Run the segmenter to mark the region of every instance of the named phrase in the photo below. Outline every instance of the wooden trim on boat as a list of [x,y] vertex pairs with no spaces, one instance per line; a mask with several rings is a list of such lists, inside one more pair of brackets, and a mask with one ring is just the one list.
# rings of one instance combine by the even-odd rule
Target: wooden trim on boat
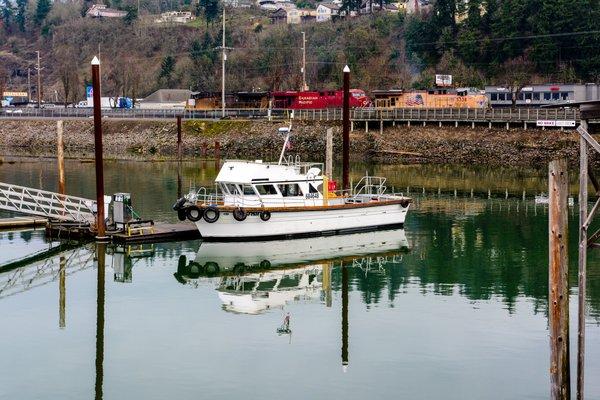
[[237,209],[242,208],[249,212],[260,212],[264,211],[273,212],[291,212],[314,211],[328,211],[359,208],[378,207],[382,206],[395,205],[397,204],[406,207],[412,202],[412,198],[402,198],[404,199],[377,201],[373,201],[366,203],[359,203],[341,204],[317,206],[299,206],[277,207],[245,207],[225,206],[221,204],[216,204],[220,212],[232,212]]

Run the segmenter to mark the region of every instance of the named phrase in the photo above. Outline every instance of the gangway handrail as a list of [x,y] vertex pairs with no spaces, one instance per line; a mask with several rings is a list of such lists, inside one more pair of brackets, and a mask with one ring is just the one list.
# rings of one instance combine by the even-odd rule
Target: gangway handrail
[[31,215],[39,216],[62,221],[70,221],[88,224],[93,224],[95,220],[96,208],[96,202],[92,200],[75,196],[61,194],[44,190],[0,182],[0,209],[15,212]]

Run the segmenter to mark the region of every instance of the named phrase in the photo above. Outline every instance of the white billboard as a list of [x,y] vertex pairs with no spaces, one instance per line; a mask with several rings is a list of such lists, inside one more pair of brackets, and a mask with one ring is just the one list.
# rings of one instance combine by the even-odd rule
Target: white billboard
[[448,87],[452,86],[452,75],[442,74],[436,74],[435,77],[435,82],[436,86],[441,87]]

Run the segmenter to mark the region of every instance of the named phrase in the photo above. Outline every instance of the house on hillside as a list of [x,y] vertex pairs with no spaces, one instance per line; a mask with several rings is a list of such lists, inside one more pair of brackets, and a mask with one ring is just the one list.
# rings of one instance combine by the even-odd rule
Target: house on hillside
[[389,4],[384,3],[382,9],[378,0],[363,0],[360,9],[360,14],[368,14],[381,11],[389,13],[398,13],[399,9],[397,5],[393,3],[387,3]]
[[316,21],[321,22],[328,21],[339,16],[340,10],[340,6],[336,4],[332,3],[320,3],[316,10]]
[[251,8],[253,4],[254,3],[250,0],[223,0],[223,4],[228,7],[237,8]]
[[270,18],[272,24],[283,24],[287,23],[288,13],[286,9],[282,8],[279,8],[269,14],[269,18]]
[[191,12],[179,11],[171,11],[167,12],[161,13],[159,18],[155,19],[155,23],[167,23],[184,24],[190,22],[196,18]]
[[93,4],[86,12],[86,16],[94,18],[124,18],[128,13],[125,11],[109,8],[103,4]]
[[287,24],[299,24],[308,22],[315,21],[317,16],[317,11],[314,9],[299,9],[295,8],[289,10],[287,14]]

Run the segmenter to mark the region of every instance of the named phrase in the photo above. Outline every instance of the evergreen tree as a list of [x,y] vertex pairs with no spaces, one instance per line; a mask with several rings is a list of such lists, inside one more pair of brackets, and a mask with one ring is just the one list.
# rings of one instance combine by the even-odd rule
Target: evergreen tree
[[26,12],[28,0],[16,0],[17,7],[17,11],[15,16],[15,20],[21,32],[24,32],[25,30]]
[[50,1],[51,0],[38,0],[34,17],[36,25],[41,26],[46,17],[50,11],[52,5]]
[[124,17],[124,21],[127,25],[131,25],[138,17],[137,8],[132,5],[128,5],[123,8],[123,10],[127,12],[126,16]]
[[14,16],[14,11],[12,5],[9,1],[5,0],[6,1],[0,1],[0,8],[1,16],[5,30],[6,32],[10,32],[10,27],[12,23]]
[[162,61],[158,79],[160,84],[164,83],[168,86],[172,83],[172,76],[175,69],[175,60],[173,56],[167,54]]
[[220,10],[219,0],[199,0],[198,7],[198,14],[203,14],[206,20],[207,25],[215,22],[219,18]]

